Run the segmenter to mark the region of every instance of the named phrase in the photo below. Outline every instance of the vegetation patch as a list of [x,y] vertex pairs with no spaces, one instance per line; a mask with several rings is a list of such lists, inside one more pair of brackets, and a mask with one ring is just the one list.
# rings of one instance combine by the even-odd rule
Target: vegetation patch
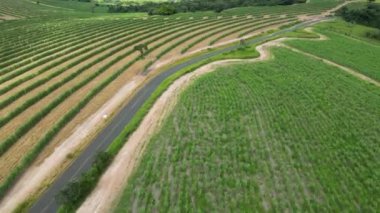
[[341,20],[337,20],[331,21],[318,24],[318,28],[322,29],[322,30],[334,32],[341,34],[361,40],[363,40],[371,43],[374,44],[380,45],[380,40],[374,39],[367,36],[368,33],[372,34],[376,34],[380,33],[380,29],[370,27],[362,25],[352,23]]
[[330,30],[324,25],[318,25],[314,28],[316,32],[326,35],[329,39],[322,41],[295,40],[286,42],[289,45],[307,52],[332,61],[339,64],[353,69],[375,80],[380,81],[380,75],[379,69],[380,65],[380,60],[377,59],[380,54],[380,46],[372,44],[362,40],[358,40]]
[[245,6],[262,6],[285,5],[291,5],[297,3],[305,3],[307,0],[273,0],[269,1],[253,0],[239,0],[241,1],[229,0],[218,1],[212,0],[177,0],[179,1],[157,2],[117,2],[109,5],[109,12],[146,12],[150,15],[172,15],[181,12],[185,12],[208,11],[206,10],[213,11],[219,13],[226,9]]
[[343,7],[338,13],[341,16],[347,21],[361,24],[373,27],[380,29],[380,4],[378,3],[374,3],[373,4],[374,0],[370,0],[366,7],[360,8]]
[[246,64],[224,67],[202,77],[192,84],[180,97],[176,107],[163,124],[162,128],[149,143],[139,165],[129,182],[115,212],[123,212],[135,210],[162,211],[169,209],[180,211],[191,209],[202,211],[221,211],[228,209],[235,211],[243,211],[253,209],[264,211],[287,209],[291,211],[309,211],[322,212],[339,210],[342,206],[349,211],[359,210],[372,212],[376,211],[379,200],[372,197],[380,192],[375,180],[380,178],[378,173],[374,172],[379,165],[376,155],[379,149],[379,128],[376,123],[380,115],[378,107],[380,103],[378,88],[357,79],[336,68],[286,49],[274,49],[275,60],[253,64]]

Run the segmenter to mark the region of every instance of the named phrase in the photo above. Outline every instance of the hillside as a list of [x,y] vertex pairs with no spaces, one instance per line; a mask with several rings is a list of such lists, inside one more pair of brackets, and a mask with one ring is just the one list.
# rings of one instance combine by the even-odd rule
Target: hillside
[[[25,211],[40,212],[42,205],[47,212],[55,212],[63,202],[74,202],[73,206],[64,206],[71,211],[79,207],[133,131],[123,136],[124,125],[128,129],[130,124],[117,119],[131,119],[135,129],[163,91],[177,78],[201,64],[216,60],[258,57],[255,47],[260,44],[283,36],[316,38],[316,33],[300,30],[326,19],[336,10],[348,2],[331,0],[311,0],[306,3],[288,5],[241,7],[217,11],[180,12],[170,16],[149,15],[145,13],[109,13],[105,1],[96,5],[90,2],[51,0],[0,0],[0,212]],[[244,63],[240,65],[224,67],[197,80],[179,96],[178,102],[168,114],[149,142],[141,164],[136,169],[132,180],[126,184],[123,197],[115,209],[122,211],[133,202],[136,209],[162,210],[172,208],[181,211],[191,208],[211,211],[256,209],[260,211],[293,210],[335,211],[344,205],[349,209],[374,210],[378,203],[369,199],[371,192],[379,193],[372,181],[378,174],[368,175],[370,170],[376,170],[375,155],[377,150],[378,88],[357,78],[378,82],[379,78],[377,58],[379,54],[378,40],[366,36],[366,32],[376,32],[376,29],[339,21],[316,25],[314,30],[330,39],[325,41],[293,40],[285,42],[288,48],[278,47],[273,49],[274,60],[254,64]],[[82,173],[90,172],[91,180],[84,191],[80,182],[73,194],[75,201],[53,199],[71,178],[59,179],[68,172],[77,180]],[[136,98],[157,76],[164,76],[155,86],[158,92]],[[330,61],[356,73],[356,78],[317,59]],[[357,171],[352,171],[340,161],[330,162],[338,157],[344,159],[351,165],[361,164]],[[100,158],[102,168],[90,169],[99,152],[103,153]],[[124,108],[138,100],[141,105],[132,105],[133,112],[124,113]],[[116,126],[104,134],[106,139],[101,139],[105,130],[115,122]],[[92,148],[95,140],[101,145]],[[343,187],[334,178],[344,181]],[[209,177],[216,182],[205,183]],[[118,144],[113,142],[120,133]],[[347,174],[345,180],[338,172]],[[177,65],[180,69],[168,72]],[[74,173],[69,169],[78,165]],[[350,185],[356,186],[351,189],[343,189]],[[197,190],[191,191],[191,186],[197,186]],[[137,189],[147,191],[143,195]],[[269,154],[272,149],[278,154]],[[204,56],[204,60],[193,61]],[[361,154],[354,155],[352,149]],[[292,48],[304,53],[294,52]],[[208,187],[212,192],[206,193]]]

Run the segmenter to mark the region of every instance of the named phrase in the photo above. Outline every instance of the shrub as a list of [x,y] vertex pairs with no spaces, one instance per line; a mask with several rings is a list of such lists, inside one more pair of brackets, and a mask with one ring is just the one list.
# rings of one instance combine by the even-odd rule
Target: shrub
[[72,210],[76,209],[78,206],[91,191],[103,172],[109,165],[112,159],[111,155],[106,152],[100,152],[96,157],[93,165],[90,170],[84,173],[79,179],[72,181],[63,188],[56,198],[58,202],[63,204],[67,209]]
[[380,29],[380,5],[375,3],[369,3],[366,8],[358,9],[349,9],[348,7],[344,7],[340,10],[338,11],[338,15],[339,15],[345,20],[349,22],[351,22],[361,24],[372,27],[375,27]]
[[369,31],[365,33],[365,36],[372,39],[380,40],[380,31],[372,32],[374,31]]

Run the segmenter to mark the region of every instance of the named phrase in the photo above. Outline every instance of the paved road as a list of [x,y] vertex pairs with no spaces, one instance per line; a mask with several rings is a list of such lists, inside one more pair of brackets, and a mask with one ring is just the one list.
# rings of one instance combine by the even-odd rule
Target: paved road
[[[68,168],[60,177],[56,179],[53,183],[42,195],[37,202],[33,205],[29,211],[33,213],[48,213],[57,212],[59,205],[55,199],[56,196],[59,192],[68,182],[77,178],[84,172],[90,168],[98,152],[106,150],[107,148],[112,142],[122,131],[138,110],[164,80],[174,73],[188,66],[217,55],[225,53],[239,48],[239,45],[227,47],[226,48],[201,55],[184,62],[165,71],[159,74],[138,91],[131,101],[117,114],[105,129],[103,129],[100,133],[92,142]],[[249,41],[248,44],[253,44],[262,42],[288,32],[306,27],[321,21],[322,20],[314,20],[312,21],[304,22],[287,29],[282,30],[275,33],[257,38]]]

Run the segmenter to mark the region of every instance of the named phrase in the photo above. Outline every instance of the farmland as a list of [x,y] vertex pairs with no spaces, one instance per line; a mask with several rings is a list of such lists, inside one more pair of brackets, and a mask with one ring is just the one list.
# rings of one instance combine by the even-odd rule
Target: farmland
[[283,48],[274,48],[273,52],[275,60],[253,64],[243,64],[219,68],[214,72],[198,79],[180,95],[178,103],[148,145],[138,167],[129,181],[115,212],[121,212],[137,210],[154,211],[186,211],[190,209],[197,211],[247,211],[252,208],[261,211],[310,211],[317,212],[340,211],[358,211],[375,212],[380,200],[372,196],[380,193],[377,181],[379,177],[379,116],[380,92],[377,87],[361,81],[337,68],[327,65],[322,62]]
[[[289,41],[288,44],[293,47],[297,48],[317,56],[325,58],[333,61],[337,63],[356,70],[380,82],[380,74],[379,69],[380,65],[380,61],[377,59],[380,54],[380,46],[363,41],[359,39],[353,39],[342,34],[332,32],[328,30],[328,24],[316,28],[317,32],[319,32],[327,36],[329,39],[325,41],[316,42],[310,41]],[[333,51],[338,50],[340,51]]]
[[[192,48],[188,51],[195,51],[204,47],[238,37],[242,33],[239,29],[243,26],[253,34],[261,29],[269,30],[296,21],[298,14],[309,14],[309,7],[291,7],[289,11],[279,10],[265,10],[261,13],[251,13],[235,11],[205,17],[201,12],[194,15],[187,14],[173,18],[131,18],[121,19],[119,15],[115,17],[96,15],[94,19],[89,18],[69,20],[52,18],[50,22],[35,20],[21,20],[15,23],[15,27],[1,31],[1,50],[0,93],[0,132],[0,164],[2,188],[7,187],[19,173],[29,166],[38,156],[46,156],[54,150],[78,124],[84,121],[117,92],[117,90],[127,83],[133,81],[132,77],[144,72],[159,59],[165,61],[177,55],[191,44]],[[133,49],[134,45],[145,42],[149,47],[149,51],[145,53],[143,58]],[[321,7],[319,3],[313,12],[325,10],[335,4],[329,3]],[[208,37],[200,40],[206,32]],[[283,18],[279,18],[283,14],[290,14]],[[10,5],[18,5],[16,1]],[[38,5],[28,5],[33,8]],[[14,9],[21,11],[22,7]]]
[[[117,211],[135,201],[138,209],[165,210],[170,207],[182,211],[193,207],[186,194],[193,183],[198,187],[196,201],[198,210],[248,209],[253,208],[264,210],[337,210],[343,205],[372,211],[377,203],[369,198],[370,192],[379,193],[373,181],[378,175],[367,172],[379,165],[371,164],[376,155],[378,131],[376,124],[379,91],[372,85],[367,85],[331,66],[287,50],[276,48],[274,52],[276,60],[251,66],[247,64],[224,68],[199,80],[184,93],[163,127],[150,142],[144,160],[126,189]],[[0,211],[27,210],[43,192],[75,159],[110,122],[123,106],[131,101],[137,91],[173,64],[202,55],[247,42],[296,25],[303,21],[320,20],[343,1],[325,0],[287,6],[262,6],[227,9],[217,13],[213,11],[180,13],[169,16],[151,16],[144,13],[107,13],[107,7],[84,2],[51,0],[30,1],[26,0],[0,0]],[[363,41],[356,30],[351,38],[331,29],[325,23],[314,30],[329,37],[327,41],[288,41],[287,45],[346,66],[379,81],[377,56],[380,54],[377,41],[369,39]],[[258,57],[254,45],[214,57],[214,59]],[[357,165],[357,171],[347,167],[340,158],[342,153],[350,157],[351,165]],[[348,172],[345,181],[340,185],[332,179],[341,177],[339,172]],[[156,185],[160,183],[160,194],[140,194],[140,189],[157,192]],[[58,166],[46,171],[41,165],[54,161]],[[354,164],[357,159],[364,159],[368,166]],[[23,185],[24,179],[34,178],[30,186]],[[278,67],[293,71],[283,73],[275,72]],[[322,94],[323,86],[329,87],[330,94]],[[331,159],[338,159],[332,167],[326,168]],[[214,150],[209,148],[211,142],[219,143]],[[330,144],[331,150],[322,143],[321,137]],[[236,198],[231,202],[225,201],[231,194]],[[351,142],[342,149],[336,149],[347,141]],[[200,172],[199,176],[188,175],[195,170]],[[204,193],[207,187],[214,189],[210,194]],[[206,183],[207,178],[216,179],[214,183]],[[369,155],[354,154],[356,149]],[[160,172],[153,174],[153,167],[160,168]],[[324,208],[318,209],[321,203],[329,204]],[[338,203],[344,189],[347,193]],[[205,207],[207,203],[214,203],[209,209]],[[300,158],[309,164],[299,164]],[[319,69],[310,72],[313,65]],[[303,87],[302,93],[297,93],[299,87]],[[178,178],[172,183],[172,174]],[[336,54],[331,53],[337,49],[342,50]],[[303,199],[294,199],[302,194]],[[16,203],[11,197],[19,198]],[[290,82],[295,77],[298,82]],[[291,175],[284,177],[283,172]],[[261,120],[253,119],[257,115]],[[320,158],[329,159],[321,162]],[[274,149],[276,154],[268,151]],[[306,106],[314,106],[306,110]]]

